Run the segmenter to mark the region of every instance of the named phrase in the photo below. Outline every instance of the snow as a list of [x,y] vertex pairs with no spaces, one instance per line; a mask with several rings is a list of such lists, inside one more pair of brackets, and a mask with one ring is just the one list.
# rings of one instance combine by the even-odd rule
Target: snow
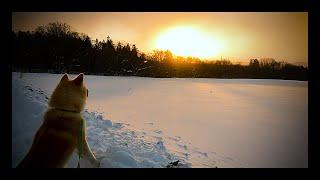
[[[95,154],[101,161],[101,167],[166,167],[169,163],[179,160],[179,167],[308,167],[308,82],[284,80],[239,79],[155,78],[101,76],[85,75],[85,82],[89,90],[89,98],[83,116],[86,120],[89,144]],[[31,145],[33,136],[41,123],[43,114],[47,107],[48,98],[62,76],[55,74],[25,73],[20,79],[20,73],[12,73],[12,153],[13,167],[21,160]],[[75,153],[71,158],[68,167],[77,167],[77,157]],[[77,75],[69,75],[73,78]]]

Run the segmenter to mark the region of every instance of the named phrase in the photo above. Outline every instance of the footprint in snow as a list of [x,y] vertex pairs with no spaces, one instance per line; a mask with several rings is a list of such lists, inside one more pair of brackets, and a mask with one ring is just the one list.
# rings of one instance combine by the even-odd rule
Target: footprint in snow
[[123,126],[123,124],[121,123],[114,123],[113,127],[119,129],[121,129]]
[[151,126],[155,124],[151,122],[148,122],[144,124],[152,125]]
[[180,139],[173,137],[169,137],[167,138],[176,142],[178,142]]
[[188,149],[186,145],[183,146],[183,147],[186,151]]
[[154,132],[158,134],[162,134],[162,131],[160,130],[155,130]]
[[196,151],[197,153],[203,156],[208,157],[207,153],[205,152]]

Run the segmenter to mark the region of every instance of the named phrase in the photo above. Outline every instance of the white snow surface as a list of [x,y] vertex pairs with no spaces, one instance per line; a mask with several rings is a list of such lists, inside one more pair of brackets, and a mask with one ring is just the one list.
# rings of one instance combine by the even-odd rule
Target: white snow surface
[[[283,80],[240,79],[154,78],[102,76],[85,75],[85,83],[89,90],[89,96],[83,116],[86,121],[88,142],[94,153],[101,162],[101,167],[124,168],[153,168],[165,167],[171,162],[179,160],[178,167],[308,167],[308,82]],[[17,165],[25,155],[30,147],[36,131],[41,125],[49,97],[62,76],[57,74],[35,73],[18,73],[12,72],[12,156],[13,168]],[[74,152],[67,167],[77,167],[77,157]],[[77,75],[69,75],[71,79]]]

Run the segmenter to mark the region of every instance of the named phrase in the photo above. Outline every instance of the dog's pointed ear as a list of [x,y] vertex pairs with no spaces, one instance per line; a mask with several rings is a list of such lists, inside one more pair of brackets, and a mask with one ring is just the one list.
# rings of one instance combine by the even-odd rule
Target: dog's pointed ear
[[61,82],[64,82],[69,80],[68,75],[65,73],[61,79]]
[[83,83],[83,79],[84,75],[85,74],[81,73],[73,80],[75,84],[80,85]]

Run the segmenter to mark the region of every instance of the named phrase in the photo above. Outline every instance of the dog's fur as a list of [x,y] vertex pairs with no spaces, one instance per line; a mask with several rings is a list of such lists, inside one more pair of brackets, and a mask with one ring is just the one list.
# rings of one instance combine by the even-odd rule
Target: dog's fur
[[[88,93],[83,81],[83,74],[81,73],[78,77],[73,80],[69,80],[67,74],[64,75],[55,89],[52,94],[49,103],[49,108],[45,114],[43,123],[37,132],[33,141],[33,143],[28,153],[22,161],[17,167],[19,168],[28,167],[64,167],[77,146],[79,136],[80,124],[83,120],[80,113],[84,108]],[[83,156],[87,158],[91,164],[95,167],[99,166],[99,164],[89,147],[85,134],[85,125],[83,128]]]

